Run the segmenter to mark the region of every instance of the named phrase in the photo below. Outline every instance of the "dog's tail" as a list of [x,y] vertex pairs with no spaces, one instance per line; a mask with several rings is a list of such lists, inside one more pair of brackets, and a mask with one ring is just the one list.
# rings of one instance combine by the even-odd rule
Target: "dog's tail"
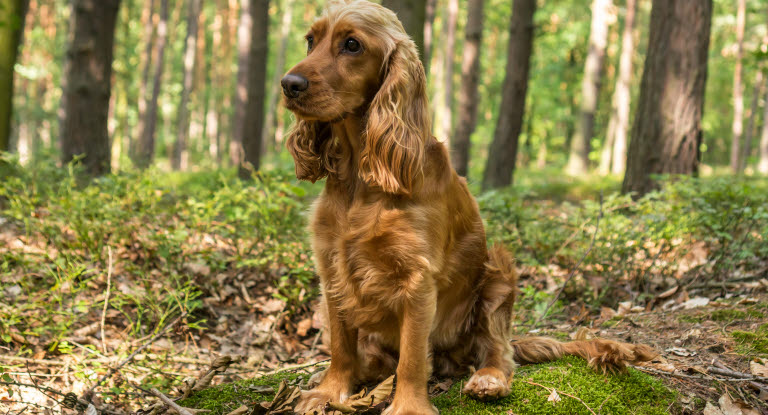
[[532,337],[513,342],[514,358],[515,362],[523,364],[528,363],[538,363],[552,361],[567,355],[576,356],[585,359],[591,368],[604,372],[618,372],[626,370],[626,365],[653,360],[659,354],[647,345],[636,345],[604,339],[583,340],[568,342],[561,342],[547,337]]

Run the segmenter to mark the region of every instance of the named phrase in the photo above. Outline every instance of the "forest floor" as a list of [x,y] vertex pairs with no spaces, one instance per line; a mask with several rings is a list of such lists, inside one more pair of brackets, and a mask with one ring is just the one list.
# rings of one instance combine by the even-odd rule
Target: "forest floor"
[[[37,176],[19,167],[0,190],[0,403],[12,414],[37,412],[74,413],[88,397],[104,413],[150,409],[159,402],[148,390],[154,387],[172,399],[187,394],[184,406],[211,408],[216,415],[271,400],[282,378],[292,385],[305,385],[310,375],[327,366],[328,352],[321,340],[321,324],[315,313],[317,290],[304,229],[304,214],[314,189],[279,175],[262,177],[256,184],[240,184],[217,172],[160,179],[152,174],[115,175],[88,186],[50,172]],[[436,379],[430,387],[441,413],[675,413],[742,414],[768,413],[768,227],[765,181],[741,183],[714,180],[696,183],[695,197],[685,193],[686,183],[648,200],[635,202],[610,193],[615,183],[548,183],[546,188],[534,185],[478,197],[491,240],[502,240],[518,254],[522,289],[516,309],[514,336],[545,335],[564,340],[598,337],[651,345],[661,358],[621,376],[596,373],[574,359],[519,368],[511,397],[496,404],[477,403],[459,393],[462,379]],[[560,297],[554,297],[570,274],[575,274]],[[209,395],[196,389],[217,386]],[[544,318],[541,313],[554,299],[554,304]],[[220,356],[235,357],[223,366]]]

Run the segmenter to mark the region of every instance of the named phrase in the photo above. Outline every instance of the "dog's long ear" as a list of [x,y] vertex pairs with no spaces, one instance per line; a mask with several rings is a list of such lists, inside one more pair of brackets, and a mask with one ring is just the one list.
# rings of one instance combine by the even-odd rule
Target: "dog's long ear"
[[410,195],[422,179],[426,144],[431,130],[426,92],[426,77],[418,56],[415,44],[408,38],[399,41],[383,69],[383,82],[369,109],[366,130],[364,134],[360,163],[360,176],[368,185],[380,187],[386,193]]
[[286,146],[295,161],[295,172],[298,179],[310,181],[313,183],[327,176],[329,171],[333,169],[328,148],[332,141],[330,125],[327,123],[297,119],[287,137]]

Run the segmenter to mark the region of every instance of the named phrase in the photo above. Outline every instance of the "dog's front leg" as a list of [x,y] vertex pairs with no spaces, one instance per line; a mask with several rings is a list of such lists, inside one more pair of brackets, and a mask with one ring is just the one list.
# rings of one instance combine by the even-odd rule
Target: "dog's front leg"
[[397,368],[396,390],[393,402],[383,413],[383,415],[433,415],[438,413],[437,409],[430,403],[427,388],[427,384],[430,373],[429,352],[429,338],[436,310],[437,293],[435,288],[425,283],[413,293],[406,294],[400,319],[399,360]]
[[301,400],[294,411],[302,414],[318,407],[322,408],[327,401],[342,402],[352,394],[358,368],[357,347],[358,330],[350,327],[348,323],[341,317],[334,301],[324,297],[324,301],[328,312],[328,326],[330,334],[331,363],[319,385],[312,390],[303,392]]

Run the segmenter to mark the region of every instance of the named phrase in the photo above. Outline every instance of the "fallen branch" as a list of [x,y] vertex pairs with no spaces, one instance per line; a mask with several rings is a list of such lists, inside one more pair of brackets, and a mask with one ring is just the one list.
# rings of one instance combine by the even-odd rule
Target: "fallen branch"
[[575,396],[556,389],[548,387],[538,383],[527,380],[522,381],[528,384],[541,387],[551,393],[554,391],[559,394],[569,397],[576,400],[582,404],[587,410],[594,415],[597,415],[583,400]]
[[711,366],[707,368],[707,372],[731,378],[739,378],[740,381],[759,381],[764,383],[768,383],[768,377],[753,375],[721,367]]
[[177,404],[172,400],[163,394],[155,388],[151,388],[149,391],[150,393],[158,398],[167,406],[172,409],[180,415],[194,415],[198,413],[209,412],[211,410],[199,409],[195,409],[185,408]]
[[107,281],[107,285],[101,319],[100,329],[102,348],[103,353],[107,353],[105,339],[105,330],[104,330],[106,314],[110,295],[111,285],[112,268],[113,264],[111,247],[108,246],[108,262]]
[[593,248],[596,240],[596,236],[599,230],[600,221],[603,216],[603,194],[601,190],[599,201],[599,211],[596,223],[596,226],[589,247],[572,270],[553,299],[548,304],[544,311],[534,323],[532,327],[536,327],[546,316],[551,307],[558,299],[564,290],[568,283],[572,278],[583,262],[587,257]]

